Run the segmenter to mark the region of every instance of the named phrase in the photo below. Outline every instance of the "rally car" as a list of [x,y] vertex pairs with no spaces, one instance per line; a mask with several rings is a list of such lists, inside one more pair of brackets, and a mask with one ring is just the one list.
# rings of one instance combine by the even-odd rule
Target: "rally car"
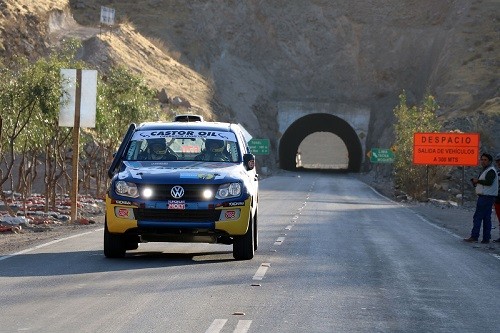
[[107,172],[111,180],[106,197],[106,209],[104,235],[104,256],[111,258],[124,257],[127,250],[136,250],[141,242],[193,242],[233,244],[233,258],[240,260],[252,259],[258,244],[257,216],[258,212],[258,177],[255,167],[255,157],[250,152],[241,127],[236,124],[209,122],[156,122],[137,125],[131,124]]

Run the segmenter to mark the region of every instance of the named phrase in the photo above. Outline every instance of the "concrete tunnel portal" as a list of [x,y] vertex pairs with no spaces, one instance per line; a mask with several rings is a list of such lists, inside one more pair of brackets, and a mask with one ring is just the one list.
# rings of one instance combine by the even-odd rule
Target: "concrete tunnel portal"
[[344,143],[348,152],[348,162],[347,171],[359,172],[363,161],[363,148],[357,133],[346,120],[334,115],[322,113],[306,115],[294,121],[285,131],[279,141],[279,160],[280,168],[287,170],[296,170],[296,154],[302,141],[309,135],[319,132],[329,132],[338,136]]

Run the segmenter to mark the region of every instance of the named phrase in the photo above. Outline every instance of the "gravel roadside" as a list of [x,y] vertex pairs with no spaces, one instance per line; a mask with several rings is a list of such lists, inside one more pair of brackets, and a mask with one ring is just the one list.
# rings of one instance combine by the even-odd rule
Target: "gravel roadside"
[[104,215],[100,216],[94,216],[89,219],[91,223],[87,224],[81,224],[65,223],[33,227],[22,227],[21,231],[13,232],[6,232],[0,233],[0,257],[11,254],[31,248],[56,240],[74,235],[99,229],[104,227]]

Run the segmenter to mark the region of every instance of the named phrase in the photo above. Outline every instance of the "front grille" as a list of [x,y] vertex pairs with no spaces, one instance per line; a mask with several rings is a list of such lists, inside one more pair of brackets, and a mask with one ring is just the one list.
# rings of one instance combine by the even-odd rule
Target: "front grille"
[[220,211],[212,210],[175,210],[157,209],[153,209],[135,208],[134,211],[135,218],[138,220],[143,220],[163,222],[201,222],[214,221],[219,220]]
[[181,198],[176,198],[172,197],[171,192],[172,187],[177,185],[173,184],[174,185],[168,185],[138,185],[140,193],[142,193],[142,189],[147,187],[153,190],[153,196],[148,199],[157,201],[176,200],[189,200],[194,201],[207,200],[203,198],[203,191],[206,189],[211,189],[214,194],[219,186],[215,185],[211,185],[189,184],[181,185],[184,190],[184,196]]

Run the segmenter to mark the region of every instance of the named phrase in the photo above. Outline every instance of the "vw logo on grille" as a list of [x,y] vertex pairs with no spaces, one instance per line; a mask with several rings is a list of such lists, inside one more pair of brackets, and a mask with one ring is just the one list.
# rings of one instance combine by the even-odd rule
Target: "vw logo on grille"
[[173,198],[179,199],[183,197],[184,193],[184,191],[183,187],[177,185],[177,186],[172,187],[171,192],[170,192]]

